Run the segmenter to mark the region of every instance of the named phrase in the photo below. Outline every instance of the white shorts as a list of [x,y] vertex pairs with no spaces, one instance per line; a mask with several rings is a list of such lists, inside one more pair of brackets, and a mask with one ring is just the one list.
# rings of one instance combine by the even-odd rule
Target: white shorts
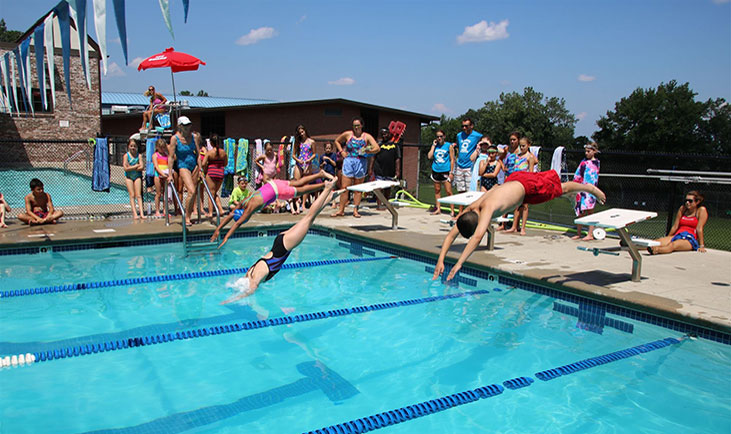
[[471,180],[472,172],[472,168],[455,168],[455,174],[453,182],[453,186],[457,192],[465,192],[469,190]]

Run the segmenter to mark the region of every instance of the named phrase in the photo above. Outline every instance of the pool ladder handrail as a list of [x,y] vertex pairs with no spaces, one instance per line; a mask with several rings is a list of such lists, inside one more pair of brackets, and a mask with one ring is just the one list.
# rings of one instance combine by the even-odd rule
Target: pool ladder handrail
[[63,162],[63,167],[64,175],[68,175],[70,172],[68,169],[68,163],[70,162],[79,156],[85,154],[86,158],[85,163],[85,167],[88,171],[91,167],[90,158],[90,154],[89,149],[85,148],[75,153]]
[[184,251],[184,255],[187,255],[187,227],[185,223],[186,217],[185,208],[182,203],[179,195],[173,183],[166,181],[163,183],[166,185],[164,197],[164,203],[166,226],[170,226],[169,200],[168,199],[167,189],[169,188],[172,193],[174,199],[178,205],[182,215],[182,238]]

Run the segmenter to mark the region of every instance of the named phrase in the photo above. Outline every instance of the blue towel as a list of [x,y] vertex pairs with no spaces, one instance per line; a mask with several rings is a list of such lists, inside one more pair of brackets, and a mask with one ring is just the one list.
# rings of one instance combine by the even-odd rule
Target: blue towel
[[153,161],[152,162],[153,155],[156,151],[156,144],[157,138],[147,138],[146,143],[146,161],[145,166],[146,176],[154,178],[155,172]]
[[110,171],[108,142],[107,138],[97,138],[94,150],[92,180],[92,190],[108,192],[110,191]]
[[235,166],[236,158],[235,154],[236,150],[236,143],[235,139],[229,138],[224,140],[224,149],[227,154],[228,158],[227,166],[225,167],[224,172],[225,175],[233,175],[235,172]]

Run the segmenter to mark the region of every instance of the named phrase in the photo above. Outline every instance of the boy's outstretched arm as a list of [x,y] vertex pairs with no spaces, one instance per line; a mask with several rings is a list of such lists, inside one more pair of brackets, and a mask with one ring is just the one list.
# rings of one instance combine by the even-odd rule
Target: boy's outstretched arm
[[[486,232],[492,216],[492,211],[482,210],[484,211],[480,214],[480,218],[475,232],[469,240],[457,262],[452,268],[446,280],[448,281],[452,280],[463,264],[469,257],[479,244]],[[484,218],[486,214],[487,218]]]
[[439,257],[437,261],[432,279],[433,280],[437,279],[444,271],[444,262],[446,255],[454,241],[458,235],[460,230],[454,225],[447,235],[442,245]]

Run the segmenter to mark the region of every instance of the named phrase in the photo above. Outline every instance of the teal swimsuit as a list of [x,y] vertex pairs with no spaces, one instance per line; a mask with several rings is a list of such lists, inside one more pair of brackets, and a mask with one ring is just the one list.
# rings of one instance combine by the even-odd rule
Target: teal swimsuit
[[[125,177],[133,181],[142,177],[142,172],[137,170],[125,171]],[[132,158],[129,152],[126,155],[127,161],[130,166],[138,165],[140,156]]]
[[182,144],[180,140],[176,135],[176,160],[179,169],[186,169],[192,172],[196,168],[197,164],[195,148],[195,138],[191,133],[191,139],[189,140],[189,144]]

